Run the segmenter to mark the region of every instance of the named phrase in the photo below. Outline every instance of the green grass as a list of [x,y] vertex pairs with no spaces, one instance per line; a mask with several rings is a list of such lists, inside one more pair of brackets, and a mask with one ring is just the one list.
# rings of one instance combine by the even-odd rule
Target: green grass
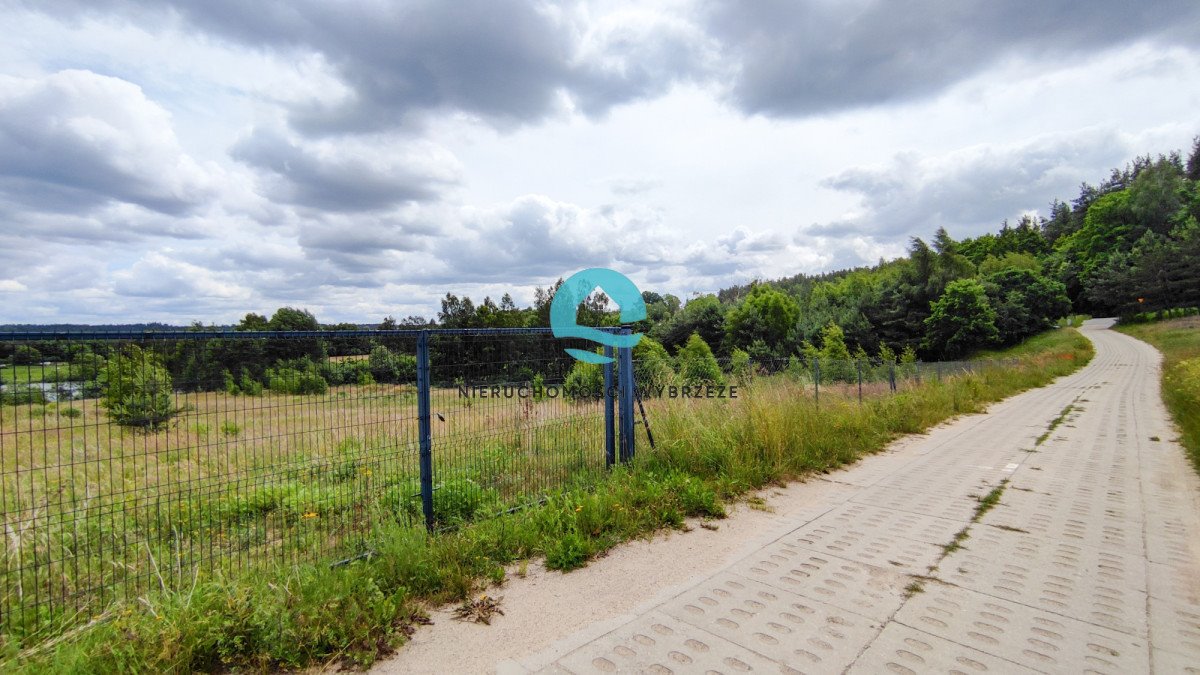
[[17,384],[27,384],[45,382],[51,383],[76,379],[80,379],[79,374],[72,371],[70,364],[66,363],[52,363],[45,365],[8,365],[0,369],[0,382],[6,385]]
[[1060,413],[1049,425],[1046,431],[1038,437],[1035,442],[1035,447],[1042,445],[1061,424],[1066,418],[1075,408],[1073,404],[1068,404]]
[[1155,323],[1119,326],[1118,330],[1153,345],[1163,354],[1162,385],[1163,399],[1181,433],[1180,439],[1198,473],[1200,473],[1200,319],[1191,317]]
[[[504,577],[504,565],[541,556],[552,569],[578,568],[618,544],[666,528],[683,528],[687,518],[721,518],[729,501],[745,497],[749,491],[830,470],[882,449],[897,436],[922,431],[954,415],[980,410],[985,404],[1048,382],[1085,364],[1092,355],[1090,344],[1074,330],[1056,330],[1002,356],[1020,357],[1017,367],[987,368],[970,375],[954,375],[870,397],[860,405],[851,391],[823,390],[819,406],[807,387],[788,378],[764,378],[748,384],[739,400],[647,401],[659,450],[650,452],[643,438],[635,462],[615,469],[589,484],[550,491],[544,504],[504,516],[476,521],[434,536],[381,516],[367,537],[372,555],[338,566],[314,562],[263,564],[239,575],[197,574],[181,585],[165,582],[131,601],[110,605],[83,627],[58,637],[46,631],[19,639],[0,635],[0,670],[16,672],[179,672],[198,670],[270,670],[341,661],[363,667],[404,642],[413,625],[421,621],[423,607],[461,600]],[[470,516],[494,495],[458,490],[472,498],[446,507]],[[277,495],[263,504],[287,503]]]

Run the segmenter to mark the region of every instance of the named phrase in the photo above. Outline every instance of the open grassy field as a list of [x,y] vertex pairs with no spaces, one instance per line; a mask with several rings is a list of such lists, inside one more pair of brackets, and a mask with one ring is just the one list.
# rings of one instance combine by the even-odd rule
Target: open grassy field
[[1195,316],[1154,323],[1120,326],[1118,330],[1155,346],[1164,356],[1162,383],[1164,401],[1181,431],[1181,440],[1198,472],[1200,472],[1200,318]]
[[[854,382],[822,388],[819,404],[807,380],[785,374],[746,379],[737,399],[646,400],[658,448],[650,451],[642,429],[634,463],[604,471],[602,403],[461,399],[455,390],[439,390],[433,399],[437,511],[463,525],[431,538],[412,523],[416,490],[415,408],[409,388],[381,385],[335,388],[325,397],[190,395],[181,399],[188,411],[159,433],[109,432],[96,405],[77,401],[81,416],[64,420],[58,406],[11,406],[3,412],[4,496],[10,534],[6,546],[5,601],[16,607],[35,589],[76,599],[7,618],[0,646],[0,668],[38,672],[73,670],[186,671],[197,669],[294,667],[339,658],[365,664],[402,641],[423,604],[455,600],[503,577],[505,563],[541,555],[551,568],[572,569],[622,541],[665,527],[680,527],[688,516],[721,517],[724,502],[755,488],[839,466],[882,448],[891,440],[1071,371],[1090,359],[1090,344],[1072,329],[1050,332],[1009,353],[1018,362],[965,375],[926,370],[920,384],[908,379],[894,394],[885,382],[869,383],[860,404]],[[477,518],[535,499],[541,503],[500,518]],[[352,561],[331,567],[332,551],[342,551]],[[204,560],[248,563],[197,565]]]
[[[0,490],[5,532],[0,628],[11,636],[40,635],[100,614],[115,601],[131,601],[150,588],[178,588],[191,582],[196,571],[232,573],[263,562],[334,559],[363,553],[365,534],[379,522],[421,525],[416,396],[412,385],[334,386],[327,395],[232,396],[222,392],[178,394],[174,402],[182,412],[158,431],[145,431],[112,425],[98,399],[0,406]],[[455,388],[431,391],[435,440],[435,506],[442,526],[487,515],[540,498],[547,490],[590,478],[605,466],[602,403],[516,402],[460,398]]]

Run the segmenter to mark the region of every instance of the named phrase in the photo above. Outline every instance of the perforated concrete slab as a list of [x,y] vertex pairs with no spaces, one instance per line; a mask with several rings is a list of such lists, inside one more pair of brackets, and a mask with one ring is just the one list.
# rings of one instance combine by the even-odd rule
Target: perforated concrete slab
[[882,567],[891,566],[901,571],[912,573],[922,573],[939,558],[941,550],[937,545],[904,537],[881,528],[864,526],[848,526],[819,519],[780,539],[783,543],[822,554]]
[[903,624],[948,640],[1036,670],[1054,672],[1087,670],[1115,674],[1147,672],[1149,658],[1146,638],[1116,631],[944,583],[930,582],[907,602],[896,615],[895,620]]
[[581,675],[592,673],[683,673],[706,672],[741,673],[784,673],[793,672],[751,650],[661,613],[653,612],[567,654],[556,663],[539,672],[552,673],[565,671]]
[[727,639],[783,664],[788,664],[801,670],[818,669],[822,672],[838,671],[850,664],[861,650],[881,630],[881,623],[843,609],[751,580],[731,573],[724,573],[711,579],[694,590],[664,605],[660,611],[676,619]]
[[1076,543],[1083,546],[1120,550],[1142,556],[1145,551],[1143,535],[1144,529],[1140,520],[1131,518],[1133,511],[1112,509],[1076,510],[1071,507],[1063,508],[1071,502],[1064,500],[1056,506],[1050,499],[1029,500],[1021,491],[1026,489],[1015,483],[1006,490],[1004,500],[985,516],[983,522],[993,526],[1022,530],[1028,534],[1050,540]]
[[968,521],[973,517],[977,503],[969,498],[968,494],[984,494],[992,488],[982,485],[970,485],[961,498],[949,498],[944,495],[915,492],[911,489],[877,486],[867,489],[850,500],[855,503],[866,504],[892,510],[931,516],[952,520]]
[[998,673],[1002,674],[1035,673],[1035,670],[898,623],[893,622],[888,625],[851,667],[848,672],[861,675],[874,675],[880,673],[894,673],[898,675],[915,675],[919,673],[956,673],[969,674]]
[[938,578],[956,585],[998,598],[1006,598],[1043,610],[1144,637],[1147,633],[1146,600],[1146,565],[1143,557],[1021,534],[984,526],[973,528],[962,548],[950,554],[939,567]]
[[911,581],[911,577],[889,564],[886,568],[819,553],[784,543],[777,543],[732,566],[730,572],[797,594],[822,601],[879,620],[887,620],[902,603],[904,589]]

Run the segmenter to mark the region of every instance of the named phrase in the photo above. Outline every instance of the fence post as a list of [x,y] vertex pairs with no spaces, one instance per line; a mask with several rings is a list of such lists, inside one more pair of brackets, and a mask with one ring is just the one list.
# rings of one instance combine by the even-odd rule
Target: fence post
[[[618,348],[619,360],[618,370],[620,401],[620,462],[627,462],[633,459],[635,453],[634,440],[634,409],[633,405],[634,391],[634,379],[632,357],[632,348]],[[632,334],[630,329],[624,328],[620,334],[627,335]]]
[[611,467],[616,461],[616,441],[614,425],[615,421],[615,407],[616,403],[613,360],[614,352],[612,346],[604,346],[604,356],[610,359],[603,367],[604,408],[605,428],[606,467]]
[[433,532],[435,524],[433,502],[433,479],[430,406],[430,365],[428,339],[428,331],[422,330],[419,334],[417,342],[417,378],[418,430],[420,447],[419,456],[420,486],[423,513],[427,530]]
[[819,405],[819,392],[820,372],[819,357],[813,356],[813,363],[814,385],[814,393],[815,403]]
[[893,393],[897,390],[896,382],[895,363],[890,361],[889,366],[889,379],[890,389]]
[[935,368],[936,378],[939,383],[942,379],[942,362],[938,361],[939,362],[935,362]]
[[916,382],[918,386],[921,384],[920,363],[919,361],[914,361],[915,372],[915,376]]
[[856,359],[856,365],[858,385],[858,397],[861,405],[863,397],[862,386],[863,382],[862,371],[862,364],[861,360]]

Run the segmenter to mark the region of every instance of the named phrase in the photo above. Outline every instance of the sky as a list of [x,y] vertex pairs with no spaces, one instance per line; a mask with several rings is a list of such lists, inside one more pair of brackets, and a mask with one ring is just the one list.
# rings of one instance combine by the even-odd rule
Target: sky
[[979,0],[705,0],[538,2],[515,0],[408,1],[234,0],[0,0],[0,319],[0,323],[233,323],[249,311],[269,314],[282,305],[307,308],[323,322],[375,323],[388,315],[434,317],[444,293],[531,302],[535,289],[590,266],[623,272],[641,288],[688,297],[737,283],[846,268],[902,255],[911,236],[929,238],[939,226],[961,240],[1078,195],[1080,182],[1098,182],[1137,155],[1188,149],[1200,128],[1200,8],[1194,0],[987,2]]

